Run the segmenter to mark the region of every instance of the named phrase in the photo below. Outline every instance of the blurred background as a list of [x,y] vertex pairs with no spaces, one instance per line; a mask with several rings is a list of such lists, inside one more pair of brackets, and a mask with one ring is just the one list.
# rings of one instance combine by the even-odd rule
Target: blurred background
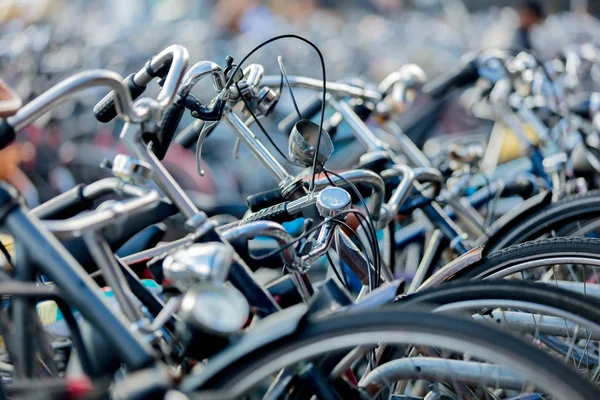
[[[181,44],[190,51],[190,64],[208,59],[223,65],[226,55],[239,59],[259,43],[277,34],[296,33],[314,41],[324,54],[329,80],[359,78],[375,84],[405,63],[417,63],[431,79],[452,68],[465,53],[490,48],[529,48],[542,60],[550,59],[569,46],[600,42],[600,2],[588,0],[511,1],[507,0],[242,0],[1,0],[0,5],[0,77],[15,89],[27,102],[58,81],[78,71],[93,68],[108,68],[126,76],[136,71],[154,54],[173,43]],[[109,174],[98,167],[104,159],[111,159],[122,149],[118,144],[119,122],[105,125],[97,124],[91,112],[93,105],[106,93],[102,90],[91,90],[54,111],[23,132],[17,147],[21,168],[10,171],[11,177],[32,207],[79,183],[87,182]],[[241,202],[246,195],[273,187],[274,182],[247,150],[242,147],[237,161],[233,162],[232,151],[235,135],[223,125],[207,141],[202,155],[208,175],[201,179],[195,172],[195,152],[172,146],[164,164],[189,191],[196,193],[198,203]],[[320,77],[319,63],[313,49],[298,41],[288,40],[275,43],[259,51],[250,61],[263,64],[268,75],[278,75],[277,56],[283,56],[288,74]],[[451,107],[434,121],[437,134],[455,135],[476,130],[489,131],[489,124],[470,117],[459,106]],[[293,110],[289,97],[284,95],[271,122],[264,122],[276,141],[285,148],[287,139],[276,128],[276,122]],[[198,89],[198,98],[211,99],[215,93],[208,86]],[[349,154],[360,155],[360,146],[343,150],[346,162]],[[417,101],[415,113],[428,105]],[[300,92],[296,95],[300,102],[308,95]]]

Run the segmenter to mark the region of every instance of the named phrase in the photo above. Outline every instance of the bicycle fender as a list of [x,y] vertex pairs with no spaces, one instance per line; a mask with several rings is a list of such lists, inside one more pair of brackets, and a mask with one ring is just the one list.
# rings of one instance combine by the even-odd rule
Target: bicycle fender
[[450,262],[436,272],[419,287],[415,292],[428,288],[434,287],[452,279],[457,274],[463,270],[480,261],[483,257],[484,246],[478,246]]

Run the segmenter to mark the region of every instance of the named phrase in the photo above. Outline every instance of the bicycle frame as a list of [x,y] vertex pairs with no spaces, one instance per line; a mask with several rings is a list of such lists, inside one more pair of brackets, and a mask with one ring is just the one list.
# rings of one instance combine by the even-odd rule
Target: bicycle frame
[[25,251],[26,265],[17,265],[18,274],[29,280],[33,280],[36,271],[48,276],[60,287],[63,298],[72,306],[79,310],[85,319],[90,322],[115,349],[115,351],[127,366],[133,370],[141,369],[149,366],[155,362],[154,351],[138,330],[130,330],[129,324],[120,313],[116,312],[101,293],[101,289],[80,265],[45,227],[21,205],[15,191],[3,184],[0,188],[0,208],[3,212],[0,216],[0,221]]

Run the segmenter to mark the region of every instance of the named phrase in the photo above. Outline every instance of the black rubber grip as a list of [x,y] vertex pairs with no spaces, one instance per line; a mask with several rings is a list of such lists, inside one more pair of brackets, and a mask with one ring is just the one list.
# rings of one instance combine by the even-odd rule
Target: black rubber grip
[[[93,110],[96,118],[99,122],[105,123],[109,122],[116,117],[117,113],[115,106],[114,90],[107,95],[101,101],[97,103]],[[134,74],[131,74],[122,82],[128,87],[133,100],[137,99],[145,90],[147,86],[139,86],[134,81]]]
[[5,120],[0,123],[0,150],[5,148],[11,144],[15,140],[16,134],[13,126],[9,124],[6,120]]
[[441,76],[425,85],[423,91],[428,94],[433,98],[438,98],[445,97],[450,91],[464,87],[475,82],[479,78],[478,69],[475,61],[470,61],[461,68]]
[[281,223],[290,221],[295,218],[289,214],[286,209],[287,203],[281,203],[264,209],[263,209],[250,215],[241,221],[240,224],[243,224],[256,221],[263,220],[267,220]]
[[281,193],[281,189],[276,188],[274,189],[268,190],[257,194],[251,195],[247,197],[247,203],[249,208],[252,212],[256,212],[267,207],[269,207],[285,201],[285,200]]
[[83,189],[86,185],[80,184],[75,187],[51,199],[31,210],[31,213],[40,219],[52,220],[69,218],[83,211],[89,210],[93,204],[93,200],[87,199],[83,194]]
[[[299,107],[303,119],[311,119],[319,113],[322,107],[322,94],[317,94],[306,103]],[[282,132],[289,135],[296,122],[300,120],[295,110],[291,113],[278,124],[278,129]]]
[[176,132],[178,126],[185,110],[185,107],[177,103],[173,103],[165,112],[159,124],[158,132],[156,136],[153,140],[153,152],[160,161],[164,158]]
[[532,181],[528,179],[524,178],[518,178],[512,182],[508,183],[504,188],[501,193],[502,197],[506,197],[516,195],[520,196],[525,199],[530,197],[535,194],[535,187]]

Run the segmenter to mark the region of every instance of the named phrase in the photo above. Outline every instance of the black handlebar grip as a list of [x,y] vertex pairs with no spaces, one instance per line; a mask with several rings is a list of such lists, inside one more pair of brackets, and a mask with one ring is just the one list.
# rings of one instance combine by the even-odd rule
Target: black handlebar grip
[[[117,113],[115,106],[115,95],[112,90],[108,95],[104,97],[101,101],[97,103],[93,110],[96,118],[100,122],[107,123],[116,117]],[[134,81],[134,74],[130,74],[123,82],[129,90],[133,101],[136,99],[146,90],[146,86],[139,86]]]
[[32,209],[31,213],[40,219],[53,220],[70,218],[81,212],[89,210],[93,205],[93,200],[87,199],[83,194],[83,190],[86,185],[80,184],[75,187],[55,197]]
[[473,83],[479,78],[478,69],[475,61],[470,61],[461,68],[457,70],[441,76],[425,85],[423,91],[434,98],[441,98],[448,94],[451,90],[458,89]]
[[[322,108],[322,94],[316,95],[307,102],[300,107],[300,112],[304,120],[305,119],[311,119],[319,113]],[[282,132],[286,134],[290,134],[296,122],[301,121],[297,114],[295,110],[291,113],[278,124],[278,129]]]
[[257,194],[251,195],[247,197],[247,202],[249,209],[253,212],[259,211],[264,208],[272,206],[285,201],[285,200],[281,193],[281,189],[276,188],[274,189],[268,190]]
[[165,156],[174,136],[185,110],[185,107],[177,103],[173,103],[165,112],[159,124],[159,129],[157,135],[153,141],[153,151],[159,160],[162,160]]
[[520,196],[525,199],[527,199],[535,194],[535,186],[531,180],[524,178],[518,178],[513,181],[507,184],[504,188],[501,193],[502,197],[507,197],[516,195]]
[[0,150],[5,148],[11,144],[16,138],[16,133],[13,126],[9,124],[6,120],[5,120],[0,123]]

